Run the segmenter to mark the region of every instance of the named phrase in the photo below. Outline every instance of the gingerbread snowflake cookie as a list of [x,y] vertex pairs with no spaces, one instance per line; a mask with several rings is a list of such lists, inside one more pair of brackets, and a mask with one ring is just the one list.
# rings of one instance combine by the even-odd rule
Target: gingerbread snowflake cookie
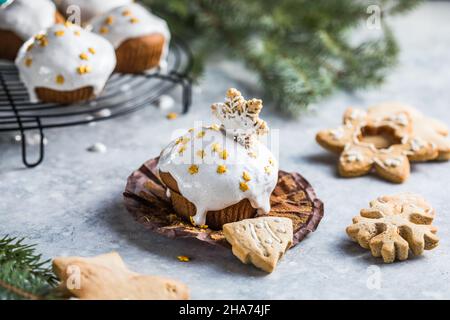
[[436,235],[437,229],[431,225],[435,215],[434,210],[421,196],[407,193],[390,196],[383,196],[371,202],[369,208],[361,210],[360,215],[353,218],[353,224],[347,227],[346,231],[350,238],[359,243],[362,248],[370,249],[373,257],[382,257],[385,263],[390,263],[396,260],[407,260],[410,251],[415,255],[421,255],[424,250],[430,250],[434,248],[438,245],[439,240]]
[[446,138],[448,131],[445,125],[436,120],[425,117],[414,108],[394,103],[380,105],[370,108],[366,111],[360,109],[350,108],[344,113],[343,125],[335,129],[320,131],[315,138],[321,146],[333,152],[340,153],[339,166],[339,172],[341,176],[348,177],[362,176],[372,171],[387,180],[398,183],[405,181],[410,175],[410,161],[450,160],[450,140]]

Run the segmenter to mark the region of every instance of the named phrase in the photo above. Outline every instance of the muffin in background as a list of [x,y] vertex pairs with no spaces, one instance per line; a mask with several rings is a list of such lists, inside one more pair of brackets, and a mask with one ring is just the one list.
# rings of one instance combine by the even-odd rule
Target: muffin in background
[[63,24],[57,24],[29,39],[21,48],[15,62],[19,70],[20,78],[27,88],[31,102],[53,102],[67,104],[90,99],[100,94],[115,67],[116,61],[114,49],[107,40],[76,25],[67,22]]
[[139,73],[150,71],[159,67],[165,68],[170,38],[170,32],[166,22],[162,19],[154,15],[140,4],[132,4],[119,7],[93,19],[90,23],[92,31],[104,37],[110,41],[116,50],[117,62],[116,72],[124,73]]
[[80,22],[84,24],[93,18],[106,12],[114,8],[125,5],[133,3],[133,0],[54,0],[60,11],[62,13],[68,18],[70,14],[73,14],[73,12],[68,12],[69,6],[77,6],[80,8],[81,20]]
[[53,2],[49,0],[16,0],[5,8],[0,10],[0,59],[4,59],[14,61],[21,46],[26,41],[35,34],[55,24],[64,22],[64,17],[57,11]]

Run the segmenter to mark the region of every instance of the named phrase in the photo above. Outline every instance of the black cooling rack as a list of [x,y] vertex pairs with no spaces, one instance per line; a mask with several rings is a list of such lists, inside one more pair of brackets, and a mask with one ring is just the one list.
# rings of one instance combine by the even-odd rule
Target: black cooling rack
[[[168,66],[167,71],[150,74],[135,75],[115,74],[109,79],[104,91],[100,96],[93,100],[79,104],[66,105],[45,103],[30,104],[26,89],[19,79],[18,71],[14,64],[0,61],[0,132],[17,132],[21,135],[22,163],[29,168],[38,166],[43,161],[45,152],[44,137],[44,130],[49,129],[88,124],[94,122],[103,121],[125,115],[151,105],[158,100],[160,96],[167,93],[179,85],[182,89],[182,113],[186,113],[191,105],[191,81],[188,75],[192,67],[193,59],[189,49],[181,40],[175,38],[172,42],[168,59]],[[39,148],[37,160],[30,162],[27,155],[26,133],[30,131],[37,131],[39,135]]]

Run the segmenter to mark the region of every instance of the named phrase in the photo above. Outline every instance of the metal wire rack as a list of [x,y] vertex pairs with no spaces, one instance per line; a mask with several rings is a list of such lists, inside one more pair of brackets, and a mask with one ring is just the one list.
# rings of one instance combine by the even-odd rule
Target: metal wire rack
[[[114,74],[108,81],[102,95],[93,100],[79,104],[65,105],[46,103],[30,103],[26,89],[19,79],[18,71],[14,64],[0,61],[0,132],[18,132],[21,137],[22,161],[25,166],[30,168],[35,167],[42,163],[45,154],[44,129],[59,128],[70,126],[83,125],[94,122],[103,121],[125,115],[150,105],[158,100],[160,96],[167,93],[179,85],[182,89],[182,112],[186,114],[191,104],[191,81],[188,75],[192,68],[193,58],[188,47],[180,39],[172,41],[168,62],[167,71],[140,75]],[[33,130],[39,133],[39,147],[37,160],[33,162],[29,161],[27,154],[26,133]]]

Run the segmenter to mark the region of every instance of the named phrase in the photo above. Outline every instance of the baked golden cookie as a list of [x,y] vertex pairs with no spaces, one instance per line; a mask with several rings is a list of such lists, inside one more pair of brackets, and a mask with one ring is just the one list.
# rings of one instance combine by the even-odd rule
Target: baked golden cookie
[[223,228],[224,235],[232,247],[233,254],[245,264],[251,263],[257,267],[267,272],[273,272],[276,267],[278,262],[293,243],[293,227],[292,220],[288,218],[270,217],[258,217],[260,218],[249,219],[224,225]]
[[340,153],[339,166],[339,174],[344,177],[353,177],[365,175],[372,171],[387,180],[398,183],[405,181],[410,175],[410,161],[448,160],[450,155],[450,140],[446,138],[447,132],[446,126],[436,120],[425,117],[413,108],[397,104],[384,104],[370,108],[366,111],[349,107],[344,114],[343,125],[335,129],[321,131],[316,136],[316,141],[323,147],[335,153]]
[[126,266],[118,253],[112,251],[112,253],[100,255],[92,258],[76,257],[58,257],[53,260],[53,269],[55,273],[61,281],[61,289],[67,296],[81,299],[96,300],[184,300],[189,299],[189,291],[186,285],[176,281],[162,277],[143,275],[130,271]]
[[346,228],[347,233],[351,239],[359,243],[362,248],[370,249],[373,257],[382,257],[385,263],[390,263],[399,260],[407,260],[410,249],[414,255],[421,255],[424,250],[430,250],[434,248],[438,245],[439,239],[435,234],[438,230],[431,225],[435,215],[434,209],[419,195],[405,193],[391,196],[383,196],[371,202],[369,208],[361,210],[360,215],[353,218],[353,224]]

